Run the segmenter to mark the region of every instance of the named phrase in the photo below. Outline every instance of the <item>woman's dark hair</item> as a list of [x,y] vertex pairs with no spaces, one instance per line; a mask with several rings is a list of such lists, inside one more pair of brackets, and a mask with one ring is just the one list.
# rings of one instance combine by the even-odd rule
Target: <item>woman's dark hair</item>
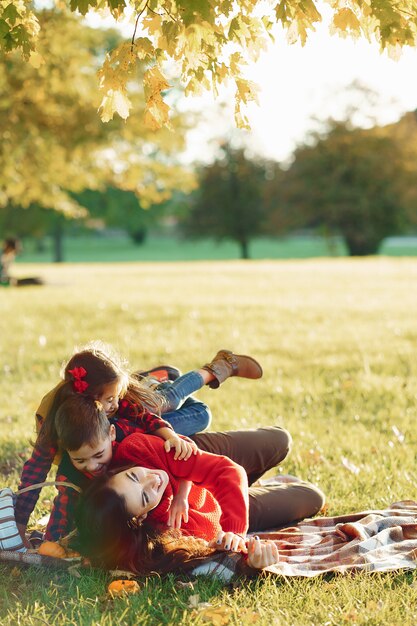
[[76,546],[80,553],[89,558],[93,565],[111,569],[127,569],[138,574],[148,574],[152,572],[167,573],[172,571],[187,570],[195,566],[200,559],[214,552],[204,540],[193,537],[187,537],[175,530],[166,531],[158,527],[153,527],[147,519],[139,526],[131,525],[131,516],[127,510],[124,498],[107,484],[113,474],[107,474],[92,481],[79,500],[75,518],[78,532]]
[[[57,391],[53,401],[40,430],[37,442],[41,447],[57,446],[58,438],[56,430],[55,417],[59,408],[64,401],[75,394],[96,400],[103,392],[106,385],[117,382],[121,384],[121,396],[129,402],[132,413],[129,419],[134,419],[142,410],[148,410],[159,414],[161,406],[160,396],[152,390],[142,384],[128,372],[126,364],[110,346],[96,340],[75,353],[63,368],[62,377],[64,381],[62,385]],[[83,391],[76,390],[75,379],[72,371],[78,368],[85,371],[80,380],[87,385]]]

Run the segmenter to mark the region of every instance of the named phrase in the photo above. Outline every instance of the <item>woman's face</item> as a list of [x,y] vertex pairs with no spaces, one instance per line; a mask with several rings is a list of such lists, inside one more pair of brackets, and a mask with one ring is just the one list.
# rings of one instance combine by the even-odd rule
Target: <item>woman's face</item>
[[164,470],[156,469],[149,469],[137,466],[120,472],[112,477],[109,481],[108,485],[124,498],[129,515],[143,519],[148,515],[146,514],[158,505],[167,486],[169,481],[168,475]]

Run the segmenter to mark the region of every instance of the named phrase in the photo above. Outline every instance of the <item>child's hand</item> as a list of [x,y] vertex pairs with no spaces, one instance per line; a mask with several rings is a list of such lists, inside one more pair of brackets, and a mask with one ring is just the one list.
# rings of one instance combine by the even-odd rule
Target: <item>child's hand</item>
[[24,545],[27,549],[32,547],[28,540],[26,536],[26,525],[24,524],[17,523],[17,527],[22,541]]
[[218,550],[240,552],[247,553],[246,544],[244,538],[232,532],[226,532],[220,531],[215,541],[210,542],[209,546]]
[[276,544],[272,541],[262,541],[257,537],[250,537],[248,541],[248,553],[247,564],[251,567],[257,569],[262,569],[278,562],[279,560],[279,552]]
[[181,528],[182,521],[187,524],[188,520],[188,512],[189,508],[188,499],[178,495],[174,495],[169,511],[168,527],[169,526],[177,529]]
[[197,454],[198,448],[196,444],[192,441],[188,440],[188,441],[181,438],[174,433],[164,442],[164,448],[166,452],[170,452],[171,448],[175,448],[174,460],[187,460],[193,454]]

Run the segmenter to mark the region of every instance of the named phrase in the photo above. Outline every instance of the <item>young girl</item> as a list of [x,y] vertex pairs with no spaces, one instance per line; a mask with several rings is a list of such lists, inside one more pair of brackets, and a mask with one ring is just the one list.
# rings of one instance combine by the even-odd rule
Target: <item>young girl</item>
[[[259,378],[263,372],[258,363],[249,357],[236,355],[227,351],[220,351],[211,362],[200,369],[180,377],[170,385],[157,389],[152,389],[126,370],[126,366],[110,347],[95,341],[73,355],[64,368],[62,381],[44,397],[36,413],[38,435],[31,458],[25,463],[21,477],[19,489],[45,480],[58,450],[55,416],[58,409],[66,399],[75,394],[80,394],[101,402],[108,418],[115,417],[133,422],[140,432],[153,433],[165,440],[165,451],[175,448],[175,457],[181,459],[187,458],[195,449],[193,443],[177,435],[171,427],[176,418],[184,421],[188,418],[188,434],[195,433],[201,425],[203,413],[210,419],[208,408],[202,402],[181,407],[181,402],[206,383],[215,388],[229,376],[243,376],[249,378]],[[39,495],[39,490],[20,495],[16,503],[16,520],[21,534],[24,539],[26,527]],[[171,423],[161,418],[161,413],[170,418]],[[190,418],[196,420],[190,431]]]
[[[212,546],[228,550],[246,552],[245,538],[247,530],[258,531],[287,524],[317,513],[324,504],[324,495],[312,485],[300,481],[284,485],[276,485],[260,488],[249,488],[243,468],[225,457],[200,451],[185,463],[174,459],[172,454],[160,456],[162,442],[155,437],[132,434],[117,445],[112,464],[142,463],[113,474],[107,474],[93,481],[81,498],[76,517],[78,531],[79,549],[96,564],[110,568],[127,568],[138,573],[147,573],[151,571],[171,571],[197,556],[207,555],[208,544],[184,540],[184,535],[202,538]],[[193,483],[188,496],[189,508],[187,518],[181,526],[181,535],[168,532],[167,523],[171,499],[178,492],[179,481],[185,479]]]

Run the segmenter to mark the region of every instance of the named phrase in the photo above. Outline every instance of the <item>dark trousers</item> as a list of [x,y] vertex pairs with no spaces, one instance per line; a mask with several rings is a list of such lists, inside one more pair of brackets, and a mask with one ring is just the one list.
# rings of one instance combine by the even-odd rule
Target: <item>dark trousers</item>
[[[244,468],[248,476],[249,486],[262,476],[265,472],[281,463],[286,457],[290,450],[292,442],[291,436],[286,430],[279,427],[265,427],[238,431],[214,432],[206,432],[197,434],[191,437],[201,449],[216,454],[227,456]],[[301,481],[298,482],[260,487],[249,487],[249,531],[254,532],[286,525],[316,514],[324,504],[324,496],[320,490],[311,484]]]

